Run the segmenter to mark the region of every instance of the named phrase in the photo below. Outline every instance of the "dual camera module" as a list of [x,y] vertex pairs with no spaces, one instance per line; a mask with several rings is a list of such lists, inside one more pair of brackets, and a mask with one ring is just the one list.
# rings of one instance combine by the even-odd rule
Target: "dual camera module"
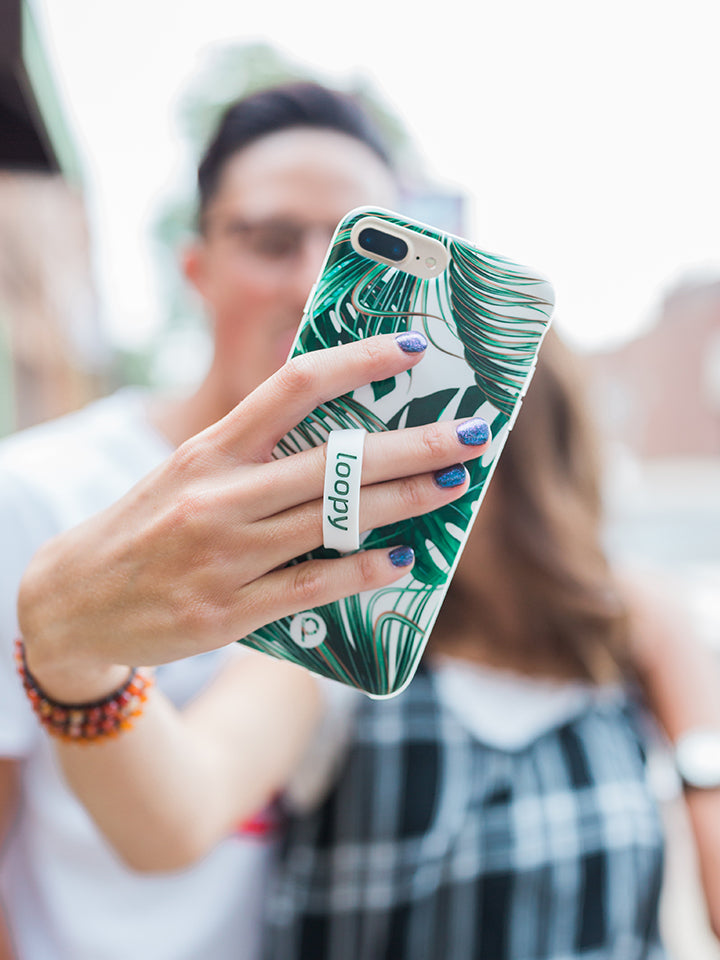
[[394,223],[389,223],[380,217],[371,215],[363,218],[355,224],[351,232],[351,241],[355,249],[371,259],[390,265],[395,265],[402,271],[424,279],[432,279],[440,275],[447,267],[449,260],[448,250],[441,242],[424,232]]
[[359,231],[358,238],[358,243],[364,250],[378,255],[385,259],[399,262],[405,259],[409,251],[408,244],[401,238],[371,227],[367,227]]

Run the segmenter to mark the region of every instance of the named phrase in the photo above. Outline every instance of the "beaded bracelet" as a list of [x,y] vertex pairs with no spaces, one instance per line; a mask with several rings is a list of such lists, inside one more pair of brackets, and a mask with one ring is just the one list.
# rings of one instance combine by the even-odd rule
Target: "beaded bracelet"
[[15,660],[23,686],[34,711],[49,734],[69,742],[86,743],[114,736],[132,726],[132,720],[141,714],[150,688],[154,682],[151,675],[137,668],[132,668],[127,681],[115,691],[103,698],[90,702],[71,704],[55,701],[44,692],[28,669],[23,641],[19,638],[15,643]]

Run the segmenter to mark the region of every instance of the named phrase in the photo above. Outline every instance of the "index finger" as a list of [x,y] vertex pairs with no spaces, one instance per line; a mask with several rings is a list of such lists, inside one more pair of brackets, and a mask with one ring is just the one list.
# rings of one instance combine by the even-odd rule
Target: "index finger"
[[243,461],[268,461],[278,441],[319,405],[369,383],[392,377],[414,366],[424,356],[427,340],[415,330],[406,333],[381,335],[339,346],[311,352],[291,359],[271,377],[263,383],[216,425],[224,445],[233,449]]

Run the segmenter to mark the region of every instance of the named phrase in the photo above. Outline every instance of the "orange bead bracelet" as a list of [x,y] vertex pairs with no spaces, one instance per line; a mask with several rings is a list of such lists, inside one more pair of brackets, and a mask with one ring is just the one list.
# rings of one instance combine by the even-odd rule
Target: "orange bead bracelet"
[[133,720],[141,714],[150,689],[154,681],[150,674],[138,668],[132,668],[126,682],[115,691],[103,698],[90,702],[69,704],[56,701],[45,693],[28,669],[23,641],[19,638],[15,643],[15,661],[24,688],[32,707],[40,722],[50,735],[69,742],[86,743],[114,736],[131,727]]

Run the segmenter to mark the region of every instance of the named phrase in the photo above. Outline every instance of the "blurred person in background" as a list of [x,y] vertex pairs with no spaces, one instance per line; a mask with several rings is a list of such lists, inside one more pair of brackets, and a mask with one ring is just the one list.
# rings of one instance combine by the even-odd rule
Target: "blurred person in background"
[[[716,687],[702,651],[683,645],[637,589],[613,578],[602,552],[595,452],[561,346],[550,338],[544,346],[533,387],[491,487],[421,673],[402,696],[379,704],[352,696],[328,709],[314,679],[297,668],[243,652],[183,711],[154,690],[133,730],[85,748],[53,741],[63,771],[112,847],[135,869],[152,872],[212,862],[233,824],[267,805],[276,793],[315,801],[330,790],[315,811],[291,819],[268,901],[265,956],[320,958],[497,958],[663,957],[656,920],[662,863],[662,831],[645,775],[642,746],[623,686],[637,676],[644,681],[658,717],[671,737],[701,722],[718,726]],[[201,430],[211,408],[201,391],[178,420],[176,405],[156,407],[156,427],[181,448],[118,503],[48,544],[30,565],[19,603],[28,664],[41,687],[60,703],[86,703],[127,681],[129,663],[161,662],[209,650],[286,611],[282,594],[300,587],[301,608],[325,602],[330,591],[359,589],[363,578],[392,577],[391,564],[330,562],[334,573],[298,584],[281,566],[283,542],[318,519],[304,507],[287,507],[272,524],[247,521],[259,503],[278,498],[279,466],[265,463],[281,424],[314,406],[323,391],[406,358],[378,343],[352,373],[350,358],[330,350],[328,375],[298,378],[287,369],[265,381],[290,347],[268,349],[277,302],[268,283],[264,311],[250,319],[253,297],[243,299],[247,327],[215,328],[234,376],[244,355],[246,376],[225,392],[226,404],[245,398],[232,413],[191,440],[174,430],[181,422]],[[245,915],[218,952],[191,941],[196,915],[177,923],[183,904],[168,885],[165,939],[148,956],[251,956],[255,947],[267,864],[264,855],[232,877],[206,876],[193,908]],[[277,168],[268,155],[275,133],[241,150],[222,187],[247,187],[249,170],[259,174],[244,202],[284,193],[260,188]],[[222,281],[222,257],[188,259],[188,271],[208,303],[233,307],[258,278],[257,265],[232,294]],[[717,863],[718,794],[708,792],[695,820],[705,864]],[[418,473],[467,456],[444,431],[435,437],[437,464],[415,452]],[[367,438],[369,474],[392,455],[386,435]],[[321,463],[311,451],[293,485],[320,483]],[[413,496],[416,511],[431,509],[439,495],[427,477]],[[304,130],[313,143],[313,170],[328,161],[323,133]],[[324,237],[297,308],[296,324],[328,237]],[[364,509],[375,519],[387,509],[366,489]],[[344,747],[337,733],[347,725],[349,744],[339,775],[332,772]],[[713,918],[718,913],[711,868],[705,883]],[[230,218],[233,238],[248,237],[246,221]],[[294,165],[298,153],[285,149],[277,163]],[[275,558],[253,591],[252,574]],[[301,207],[307,188],[284,195]],[[288,504],[302,503],[303,493],[284,490]],[[365,150],[361,169],[377,160]],[[295,540],[287,558],[304,552]],[[232,261],[238,272],[248,252]]]
[[[422,359],[423,337],[384,337],[282,367],[335,225],[348,210],[366,203],[392,205],[395,185],[388,154],[374,127],[353,99],[319,86],[304,83],[261,92],[230,106],[204,156],[199,172],[200,234],[185,255],[184,272],[204,300],[214,336],[214,355],[206,376],[192,395],[168,399],[126,389],[75,414],[9,438],[0,445],[0,824],[2,895],[20,960],[111,960],[128,955],[149,960],[256,957],[264,883],[275,833],[272,801],[281,786],[329,761],[306,755],[311,733],[319,723],[336,733],[336,684],[318,682],[305,671],[237,647],[213,650],[275,618],[402,577],[413,557],[374,552],[296,570],[275,569],[318,545],[323,450],[282,463],[267,461],[277,440],[316,406],[319,400],[400,372]],[[58,602],[50,619],[69,630],[70,656],[51,638],[53,666],[28,648],[29,663],[55,698],[67,703],[111,697],[114,714],[95,712],[111,729],[121,701],[112,694],[128,682],[124,661],[161,663],[198,652],[206,655],[161,667],[143,721],[126,736],[82,749],[53,743],[37,722],[13,664],[18,586],[31,557],[58,533],[98,529],[82,523],[92,516],[107,524],[94,545],[78,547],[88,566],[63,587],[46,577],[24,614],[42,618],[42,597]],[[386,522],[449,502],[468,488],[466,482],[443,489],[430,474],[483,451],[462,444],[452,424],[439,430],[431,450],[418,430],[388,435],[382,451],[368,443],[365,464],[373,480],[372,510]],[[93,823],[64,782],[57,757],[77,765],[91,793],[110,794],[109,809]],[[92,579],[110,569],[131,592],[113,601]],[[86,641],[109,649],[124,637],[109,669],[92,655]],[[96,611],[83,640],[73,602]],[[403,461],[420,477],[392,484]],[[120,861],[111,848],[134,836],[138,840]],[[224,593],[214,583],[212,603],[203,592],[216,574],[225,580]],[[106,826],[122,810],[120,833]]]
[[[268,960],[293,958],[493,960],[554,960],[589,957],[616,960],[663,957],[658,911],[663,869],[663,828],[646,769],[647,746],[657,738],[641,704],[643,699],[672,743],[691,730],[712,728],[720,738],[720,672],[710,652],[694,641],[688,622],[653,585],[626,571],[612,571],[603,550],[600,447],[586,405],[578,360],[551,329],[542,344],[535,376],[472,530],[416,678],[401,696],[385,702],[361,702],[346,757],[333,789],[315,812],[289,819],[269,902]],[[687,789],[686,798],[692,820],[711,925],[720,933],[720,789]]]

